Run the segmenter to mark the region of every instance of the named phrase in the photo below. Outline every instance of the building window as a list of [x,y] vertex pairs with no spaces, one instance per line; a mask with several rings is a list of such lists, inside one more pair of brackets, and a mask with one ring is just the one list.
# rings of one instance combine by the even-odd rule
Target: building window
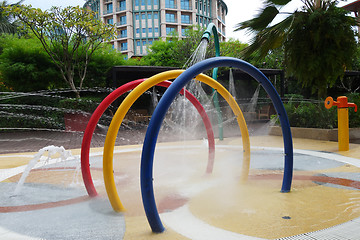
[[144,6],[145,6],[145,0],[141,0],[141,5]]
[[127,42],[123,42],[122,44],[121,42],[121,51],[126,51],[128,49],[128,45]]
[[152,4],[152,0],[147,0],[148,6],[151,6]]
[[181,23],[188,24],[190,24],[190,15],[181,15]]
[[146,33],[146,28],[142,28],[142,33],[146,34],[144,33]]
[[148,28],[148,32],[151,33],[152,33],[152,28]]
[[127,10],[126,9],[126,1],[125,0],[121,0],[119,3],[120,12],[121,11]]
[[108,19],[107,20],[107,24],[113,25],[114,24],[113,19],[114,18],[110,18]]
[[146,18],[146,17],[145,13],[142,13],[142,19],[145,20]]
[[152,14],[150,13],[148,13],[148,19],[152,19]]
[[182,28],[182,36],[186,36],[186,33],[187,29],[186,28]]
[[127,36],[127,29],[123,29],[125,30],[121,30],[120,33],[120,37],[122,38],[126,38]]
[[111,2],[110,4],[106,5],[106,14],[113,13],[113,6]]
[[156,33],[160,32],[158,30],[160,29],[156,28],[158,27],[154,28],[154,32]]
[[158,13],[154,13],[154,15],[153,13],[154,19],[158,19]]
[[140,41],[138,39],[136,42],[136,46],[140,46]]
[[152,45],[153,41],[151,40],[149,40],[148,43],[150,45]]
[[126,18],[126,16],[120,16],[120,25],[125,25],[127,23]]
[[135,0],[135,6],[139,6],[139,0]]
[[176,22],[175,19],[175,14],[171,13],[166,13],[166,22],[176,23],[174,22]]
[[138,28],[136,28],[136,34],[139,34],[140,33],[140,29]]
[[181,9],[186,10],[190,10],[190,0],[181,0]]
[[168,8],[176,8],[175,5],[176,7],[175,2],[175,0],[166,0],[165,3],[165,7]]
[[175,27],[166,27],[166,33],[168,36],[171,32],[175,32]]

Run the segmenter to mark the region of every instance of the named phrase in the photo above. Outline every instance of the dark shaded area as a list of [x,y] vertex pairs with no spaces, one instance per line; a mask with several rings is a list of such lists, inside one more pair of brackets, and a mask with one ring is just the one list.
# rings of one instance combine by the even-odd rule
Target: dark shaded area
[[[39,130],[37,131],[24,131],[2,132],[0,135],[0,154],[28,152],[37,152],[42,148],[51,145],[58,146],[62,146],[66,149],[80,149],[82,144],[83,132],[73,132],[55,131]],[[118,146],[126,145],[143,144],[147,125],[140,127],[130,129],[121,127],[118,133],[115,145]],[[106,138],[107,128],[102,129],[97,129],[92,138],[90,147],[103,147]],[[158,142],[162,142],[183,141],[183,135],[170,131],[161,131],[158,138]],[[224,128],[224,137],[232,137],[241,136],[240,131],[237,125]],[[249,133],[252,135],[256,134],[257,130],[267,123],[263,121],[261,122],[248,123]],[[194,136],[190,139],[202,139],[204,136]],[[216,128],[213,129],[216,133]]]
[[[139,79],[146,78],[150,77],[154,75],[166,71],[179,69],[172,67],[150,66],[114,66],[108,73],[107,83],[108,87],[116,88],[128,82]],[[233,69],[233,73],[234,79],[238,82],[243,86],[250,86],[251,88],[246,87],[244,94],[246,95],[243,97],[248,97],[248,94],[257,87],[253,89],[252,85],[257,85],[250,82],[252,81],[255,82],[253,78],[246,73],[238,69]],[[279,81],[276,85],[278,85],[277,90],[282,97],[284,93],[284,71],[277,69],[259,69],[265,76],[271,79],[276,76],[278,77]],[[218,81],[226,87],[228,87],[229,74],[229,70],[225,68],[221,68],[219,72]]]

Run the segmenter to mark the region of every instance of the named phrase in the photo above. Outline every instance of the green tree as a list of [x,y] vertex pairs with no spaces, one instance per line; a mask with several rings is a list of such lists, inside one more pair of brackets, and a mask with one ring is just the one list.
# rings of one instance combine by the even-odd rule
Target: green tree
[[54,65],[38,40],[33,38],[19,38],[13,35],[2,35],[0,38],[0,48],[4,50],[0,53],[0,64],[1,80],[6,87],[15,91],[34,91],[46,89],[53,87],[63,87],[61,76],[55,65]]
[[124,65],[126,61],[123,59],[123,55],[119,52],[111,48],[108,44],[104,44],[102,47],[97,49],[93,54],[88,66],[88,72],[86,77],[85,86],[88,87],[106,87],[106,80],[108,71],[114,66],[120,65]]
[[[44,11],[27,6],[22,5],[20,6],[12,6],[7,8],[8,14],[13,14],[23,23],[25,28],[33,33],[40,41],[43,47],[53,62],[60,71],[63,79],[75,93],[77,98],[81,97],[79,91],[83,87],[83,82],[86,76],[88,65],[91,57],[95,50],[102,44],[102,40],[112,39],[114,32],[114,26],[106,25],[95,17],[95,13],[86,9],[75,7],[67,7],[63,9],[58,7],[53,7],[48,11]],[[79,81],[78,88],[75,83],[75,72],[76,68]]]
[[259,68],[278,69],[283,69],[285,68],[284,49],[285,48],[281,47],[269,51],[267,55],[265,57],[261,58],[256,54],[254,54],[247,58],[245,60],[249,62],[255,66]]
[[325,98],[327,93],[327,88],[333,86],[338,78],[341,78],[347,68],[351,68],[353,56],[357,49],[355,38],[355,34],[350,26],[355,25],[355,19],[346,16],[346,11],[332,4],[326,9],[320,9],[317,11],[300,13],[294,22],[285,44],[287,73],[298,78],[304,87],[311,87],[313,93],[317,92],[319,98]]
[[273,20],[281,13],[279,9],[289,3],[292,0],[267,0],[265,7],[258,16],[253,19],[238,24],[236,30],[246,29],[256,34],[251,45],[244,50],[245,57],[255,53],[261,59],[265,57],[269,51],[277,48],[284,47],[284,52],[287,74],[296,78],[305,87],[310,87],[313,93],[317,93],[319,98],[326,96],[327,88],[332,86],[338,78],[343,75],[345,68],[351,68],[351,60],[356,50],[356,45],[354,32],[351,27],[357,24],[355,19],[347,15],[346,11],[336,7],[338,1],[330,0],[304,0],[304,5],[301,11],[296,11],[278,23],[272,25]]
[[238,58],[242,58],[242,52],[247,46],[247,44],[243,43],[242,43],[238,40],[230,38],[228,41],[224,42],[220,42],[220,55],[222,56],[226,56]]
[[[149,47],[148,54],[144,57],[144,61],[150,65],[161,66],[171,66],[181,68],[183,68],[185,63],[191,56],[200,42],[204,29],[195,29],[190,28],[186,30],[185,38],[180,38],[175,34],[163,41],[162,40],[156,41]],[[208,45],[206,57],[215,56],[215,51],[212,39]]]
[[176,55],[173,50],[174,50],[178,41],[179,40],[171,41],[164,41],[160,40],[158,41],[154,41],[150,48],[149,49],[148,54],[143,57],[144,61],[146,61],[149,65],[154,66],[171,66],[178,67],[182,64],[178,60]]

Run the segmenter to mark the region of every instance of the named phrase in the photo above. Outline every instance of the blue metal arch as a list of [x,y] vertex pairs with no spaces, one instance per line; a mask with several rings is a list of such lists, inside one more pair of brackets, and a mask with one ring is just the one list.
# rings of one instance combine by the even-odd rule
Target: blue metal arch
[[293,169],[293,147],[290,127],[287,115],[281,99],[276,90],[269,80],[256,68],[250,64],[242,60],[229,57],[217,57],[204,60],[194,65],[181,74],[166,91],[160,100],[151,118],[145,137],[143,146],[140,172],[141,190],[144,208],[151,228],[153,232],[160,233],[165,230],[158,213],[155,200],[153,188],[153,167],[154,153],[159,132],[166,113],[176,96],[185,85],[192,79],[199,74],[209,69],[216,67],[235,67],[247,73],[260,83],[270,97],[279,116],[283,135],[285,157],[283,181],[281,192],[289,192],[291,188]]

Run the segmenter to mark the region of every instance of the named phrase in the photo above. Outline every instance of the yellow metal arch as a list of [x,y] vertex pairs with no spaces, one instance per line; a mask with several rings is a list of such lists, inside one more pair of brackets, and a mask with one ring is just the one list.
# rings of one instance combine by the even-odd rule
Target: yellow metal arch
[[[103,172],[106,191],[113,209],[117,212],[125,211],[125,209],[119,198],[114,180],[113,165],[113,154],[116,138],[121,124],[126,114],[135,101],[146,91],[150,88],[163,81],[177,78],[177,77],[186,70],[172,70],[157,74],[147,79],[147,80],[140,84],[126,97],[117,110],[112,120],[107,133],[103,153]],[[200,73],[196,78],[198,80],[210,86],[219,92],[219,93],[228,103],[235,115],[242,135],[243,149],[243,165],[242,172],[243,180],[246,180],[249,172],[250,160],[250,143],[248,129],[242,111],[230,93],[219,83],[212,78]]]

